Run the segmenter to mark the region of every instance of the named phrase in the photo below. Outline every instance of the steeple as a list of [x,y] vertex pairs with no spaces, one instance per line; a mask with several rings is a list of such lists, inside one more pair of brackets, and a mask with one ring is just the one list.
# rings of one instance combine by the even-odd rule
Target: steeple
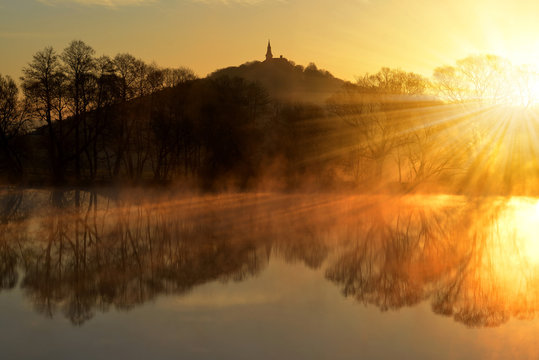
[[266,57],[266,61],[268,61],[272,59],[273,57],[271,49],[271,45],[269,39],[268,41]]

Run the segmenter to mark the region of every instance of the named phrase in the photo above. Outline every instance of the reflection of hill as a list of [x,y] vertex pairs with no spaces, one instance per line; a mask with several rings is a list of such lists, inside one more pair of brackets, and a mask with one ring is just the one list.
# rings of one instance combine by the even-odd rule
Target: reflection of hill
[[236,194],[195,197],[174,197],[148,201],[148,197],[130,195],[129,199],[122,195],[112,200],[90,193],[73,191],[48,195],[50,202],[41,213],[31,214],[26,197],[35,202],[37,194],[8,193],[0,221],[0,289],[10,289],[19,284],[38,311],[51,316],[59,310],[77,325],[91,318],[96,311],[105,311],[110,308],[129,309],[163,294],[184,294],[199,285],[213,281],[239,281],[258,275],[267,265],[271,256],[279,256],[290,262],[300,262],[311,268],[324,267],[326,278],[339,286],[345,295],[386,310],[415,305],[422,301],[431,301],[433,312],[450,317],[469,326],[497,326],[512,317],[533,318],[538,307],[538,269],[527,256],[522,232],[517,232],[521,219],[512,216],[515,208],[520,217],[525,216],[526,203],[489,199],[476,202],[455,198],[431,197],[412,197],[408,198],[253,194]]

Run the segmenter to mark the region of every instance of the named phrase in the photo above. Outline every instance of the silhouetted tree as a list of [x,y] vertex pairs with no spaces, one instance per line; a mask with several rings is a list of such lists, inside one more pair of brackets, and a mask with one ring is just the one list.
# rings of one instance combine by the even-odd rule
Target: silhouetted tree
[[433,77],[435,81],[434,85],[445,99],[456,102],[474,102],[496,104],[510,100],[514,92],[519,90],[514,89],[515,82],[510,80],[514,75],[512,65],[505,59],[501,57],[493,55],[478,55],[464,58],[457,61],[455,66],[445,66],[439,67],[434,70]]
[[147,66],[146,82],[147,83],[148,93],[154,93],[158,91],[163,89],[164,85],[164,75],[163,70],[161,70],[156,64],[152,64]]
[[[366,177],[377,182],[381,179],[383,166],[388,156],[400,142],[398,130],[398,123],[390,116],[390,112],[384,108],[388,102],[388,98],[377,94],[365,93],[362,89],[352,86],[346,86],[329,100],[328,104],[329,110],[343,120],[352,129],[351,136],[350,153],[352,161],[351,166],[356,180]],[[370,164],[374,165],[374,169],[369,171]]]
[[263,108],[264,104],[260,97],[261,93],[243,79],[224,77],[210,80],[207,84],[207,96],[200,106],[200,128],[204,153],[204,164],[203,175],[206,180],[212,180],[227,175],[233,180],[244,184],[253,174],[255,167],[255,147],[259,140],[260,133],[254,115]]
[[274,105],[274,115],[270,125],[271,129],[265,133],[270,138],[269,151],[276,156],[281,156],[286,163],[283,175],[291,187],[299,186],[308,177],[321,177],[321,166],[324,162],[328,144],[329,132],[323,109],[316,105],[301,103]]
[[59,182],[63,181],[65,166],[61,148],[62,139],[59,139],[53,127],[53,122],[61,118],[61,107],[56,106],[56,114],[55,111],[55,102],[61,103],[63,94],[61,90],[65,77],[62,71],[60,62],[58,56],[52,47],[48,47],[43,50],[38,52],[33,56],[33,60],[23,70],[22,84],[24,93],[31,105],[31,111],[38,116],[39,119],[45,122],[48,135],[48,156],[51,166],[54,181]]
[[95,98],[95,105],[94,107],[98,109],[115,104],[120,100],[121,96],[120,92],[121,84],[120,78],[117,76],[114,62],[109,56],[101,56],[95,60],[97,83],[97,90]]
[[175,69],[167,68],[162,70],[163,78],[163,83],[165,87],[173,87],[186,82],[189,81],[195,80],[197,77],[194,72],[190,69],[185,67],[173,68]]
[[[68,47],[64,50],[61,56],[65,66],[70,92],[72,108],[72,114],[74,115],[75,139],[75,172],[78,180],[80,180],[81,172],[81,152],[85,150],[88,160],[91,161],[88,150],[90,140],[90,136],[85,114],[88,111],[93,89],[93,73],[95,69],[95,61],[93,57],[95,51],[89,46],[79,40],[71,42]],[[81,139],[80,133],[81,123],[82,125],[83,138]],[[93,170],[92,165],[89,169]],[[83,145],[81,147],[81,140]]]
[[360,88],[367,92],[371,92],[384,94],[403,95],[422,95],[426,93],[430,86],[429,81],[424,77],[418,74],[411,72],[406,72],[402,70],[383,67],[377,73],[373,74],[368,73],[358,79],[357,84]]
[[134,94],[134,89],[136,81],[136,71],[135,67],[137,61],[135,57],[130,54],[123,53],[116,55],[113,61],[115,66],[118,77],[120,79],[121,89],[121,97],[124,102],[131,98]]
[[14,81],[9,76],[3,77],[0,73],[0,137],[1,161],[0,165],[4,172],[15,178],[19,178],[22,174],[24,169],[22,164],[20,143],[20,136],[25,133],[29,125],[26,116],[26,104],[19,101],[18,94],[18,89]]

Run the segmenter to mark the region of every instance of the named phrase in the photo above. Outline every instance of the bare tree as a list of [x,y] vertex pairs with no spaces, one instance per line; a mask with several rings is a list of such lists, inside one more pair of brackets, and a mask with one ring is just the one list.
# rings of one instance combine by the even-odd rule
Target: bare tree
[[116,69],[117,75],[120,80],[121,86],[121,96],[124,102],[128,100],[134,96],[134,90],[136,79],[136,73],[135,68],[137,60],[132,54],[123,53],[115,56],[113,61]]
[[[345,88],[339,93],[333,96],[328,103],[329,110],[340,118],[353,129],[353,137],[349,146],[351,153],[351,167],[356,181],[369,175],[373,175],[375,180],[380,180],[384,163],[387,157],[399,143],[398,134],[395,127],[396,123],[392,119],[388,110],[384,108],[384,95],[364,93],[360,88],[350,86]],[[374,165],[374,173],[370,174],[366,169],[370,166],[369,161]]]
[[5,157],[6,165],[6,171],[16,176],[20,176],[23,172],[23,168],[19,151],[14,143],[20,135],[24,133],[27,127],[28,123],[26,118],[25,105],[20,103],[18,96],[19,91],[13,79],[8,76],[4,77],[0,74],[0,148]]
[[164,72],[157,65],[152,63],[152,64],[147,66],[146,82],[149,93],[153,93],[160,90],[164,87]]
[[97,109],[114,104],[114,103],[118,102],[121,96],[120,91],[120,80],[116,73],[116,70],[114,62],[109,56],[101,56],[95,60],[95,73],[97,81],[97,89],[94,99],[95,102],[94,107]]
[[61,58],[64,62],[70,90],[72,103],[72,108],[75,124],[75,168],[77,180],[80,180],[81,173],[80,160],[80,156],[83,149],[81,145],[80,128],[80,124],[82,121],[83,138],[84,149],[87,149],[89,139],[88,128],[84,114],[89,108],[92,79],[95,66],[95,61],[93,57],[95,50],[80,40],[76,40],[71,42],[61,55]]
[[149,73],[149,66],[140,59],[136,59],[133,63],[133,73],[135,78],[134,85],[134,93],[136,97],[141,97],[148,94],[150,92],[148,88],[147,78]]
[[485,104],[497,104],[510,101],[518,90],[514,88],[514,69],[510,62],[501,57],[493,55],[478,55],[464,58],[457,61],[455,66],[444,66],[436,68],[433,73],[434,83],[434,87],[442,98],[451,102],[471,102]]
[[23,68],[22,86],[25,95],[31,104],[33,113],[37,114],[40,119],[46,123],[49,137],[49,158],[51,162],[51,167],[54,179],[57,183],[64,180],[64,166],[63,159],[61,155],[61,143],[56,134],[53,128],[53,122],[57,119],[58,111],[55,115],[55,100],[58,100],[59,89],[63,80],[63,76],[61,65],[58,56],[52,47],[48,47],[43,50],[36,53],[27,67]]
[[167,68],[163,70],[164,82],[164,87],[173,87],[191,80],[195,80],[197,77],[194,72],[190,69],[185,67],[174,68],[176,69]]
[[426,93],[430,86],[429,81],[424,77],[418,74],[412,72],[408,72],[398,69],[393,69],[386,67],[382,67],[377,73],[373,74],[366,73],[363,77],[358,78],[357,83],[359,87],[368,92],[399,95],[422,95]]

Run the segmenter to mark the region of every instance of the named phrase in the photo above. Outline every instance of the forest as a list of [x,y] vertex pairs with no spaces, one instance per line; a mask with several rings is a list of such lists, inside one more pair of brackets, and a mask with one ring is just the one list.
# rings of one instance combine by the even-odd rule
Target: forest
[[0,181],[6,184],[39,185],[173,184],[207,191],[260,189],[269,190],[311,189],[397,192],[426,191],[456,193],[539,194],[539,171],[535,98],[533,85],[537,75],[529,69],[512,65],[505,59],[492,55],[474,55],[434,69],[431,78],[403,70],[383,67],[377,72],[359,76],[354,83],[340,80],[313,64],[303,67],[288,60],[256,61],[218,71],[199,79],[189,67],[162,68],[155,64],[149,64],[128,53],[97,57],[94,48],[76,39],[60,52],[50,47],[37,52],[23,68],[20,82],[0,74]]

